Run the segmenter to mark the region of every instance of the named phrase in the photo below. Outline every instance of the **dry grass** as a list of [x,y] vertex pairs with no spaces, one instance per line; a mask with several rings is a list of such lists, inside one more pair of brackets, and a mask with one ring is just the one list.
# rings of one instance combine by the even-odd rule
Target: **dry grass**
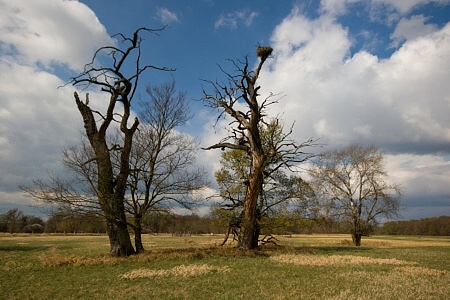
[[399,267],[395,269],[395,270],[403,272],[412,275],[420,276],[424,275],[429,276],[442,276],[449,275],[450,273],[449,271],[443,270],[430,269],[425,267],[413,267],[407,266],[409,267]]
[[109,255],[93,257],[82,256],[68,255],[52,254],[54,255],[43,255],[39,257],[39,259],[43,265],[48,267],[63,266],[74,266],[78,267],[92,265],[114,265],[120,262],[125,260],[127,258],[117,258],[109,256]]
[[177,266],[167,270],[137,269],[126,273],[119,276],[120,278],[127,279],[132,279],[154,277],[162,277],[175,276],[188,277],[202,275],[212,272],[225,273],[231,270],[227,267],[217,267],[206,264],[198,265],[190,264],[192,265],[183,265]]
[[364,265],[371,264],[384,265],[382,264],[391,265],[409,265],[414,263],[404,261],[396,259],[386,259],[365,257],[361,256],[345,255],[333,255],[329,256],[321,255],[307,255],[299,254],[301,255],[289,254],[283,254],[270,257],[271,260],[278,262],[289,264],[305,266],[318,266],[353,265]]
[[406,266],[395,268],[389,272],[383,272],[377,273],[366,271],[356,271],[344,272],[338,275],[337,281],[342,282],[345,288],[337,294],[331,289],[324,290],[325,299],[339,300],[356,299],[360,300],[383,299],[403,299],[407,300],[411,299],[418,300],[441,299],[448,299],[450,279],[449,272],[429,269],[427,268]]
[[[363,237],[361,244],[362,247],[387,248],[414,247],[450,247],[449,239],[442,239],[438,237],[426,237],[404,236],[377,236],[375,237]],[[296,246],[300,245],[316,247],[317,246],[321,247],[326,246],[353,246],[353,245],[350,235],[346,234],[314,234],[310,235],[298,234],[300,235],[281,236],[277,237],[282,243],[295,245]]]
[[60,248],[56,246],[52,246],[45,252],[38,256],[39,261],[45,266],[51,267],[60,266],[68,266],[68,265],[80,267],[81,266],[106,264],[107,265],[113,265],[119,262],[124,260],[126,258],[118,258],[107,255],[95,256],[73,255],[69,255],[61,252]]
[[[283,254],[270,257],[275,262],[297,266],[301,268],[305,266],[324,267],[323,278],[327,278],[328,274],[334,274],[335,278],[329,279],[333,284],[328,285],[322,290],[320,298],[336,300],[353,299],[363,300],[380,299],[449,299],[442,296],[450,294],[450,272],[445,270],[439,270],[421,266],[420,263],[389,258],[378,258],[350,255],[333,255],[329,256],[316,254]],[[354,266],[367,266],[369,265],[378,265],[382,267],[359,268]],[[304,268],[301,272],[307,272]]]
[[139,263],[143,263],[151,261],[167,261],[177,259],[187,260],[192,259],[227,258],[268,256],[270,249],[266,252],[262,251],[243,251],[234,247],[228,246],[218,247],[220,246],[198,246],[188,248],[177,248],[157,249],[150,251],[146,251],[138,255],[127,257],[113,257],[107,254],[95,256],[77,255],[71,255],[62,253],[58,247],[51,247],[50,249],[38,256],[39,261],[45,266],[49,267],[62,266],[73,266],[77,267],[93,265],[115,265],[126,262]]
[[174,237],[166,235],[144,235],[144,242],[147,252],[126,258],[115,258],[108,255],[109,246],[107,237],[69,236],[14,236],[8,235],[0,238],[0,299],[136,299],[144,297],[150,299],[352,299],[398,299],[402,300],[421,299],[447,299],[450,292],[450,267],[448,260],[450,241],[449,237],[385,237],[379,236],[363,238],[362,248],[349,245],[350,235],[310,235],[277,237],[281,246],[267,245],[256,251],[242,251],[231,246],[218,247],[223,236],[209,236]]

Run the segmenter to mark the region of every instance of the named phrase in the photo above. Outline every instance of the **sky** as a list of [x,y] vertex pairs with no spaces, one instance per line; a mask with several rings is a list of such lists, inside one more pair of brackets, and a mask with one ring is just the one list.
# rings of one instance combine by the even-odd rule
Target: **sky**
[[[216,143],[226,134],[224,121],[213,127],[217,113],[201,103],[202,88],[209,88],[204,80],[224,80],[224,74],[219,70],[235,71],[229,60],[243,59],[247,54],[252,67],[257,63],[255,50],[258,45],[269,45],[274,49],[272,57],[266,62],[258,81],[263,96],[272,93],[280,95],[279,103],[270,108],[270,115],[281,116],[287,127],[295,121],[293,137],[299,142],[312,138],[318,139],[323,146],[320,151],[343,147],[352,143],[377,146],[386,158],[386,169],[393,182],[401,184],[403,189],[402,203],[405,207],[401,219],[416,219],[450,214],[450,0],[320,0],[291,1],[255,0],[243,1],[189,0],[92,0],[74,1],[52,0],[0,0],[0,214],[16,207],[28,214],[39,214],[31,199],[25,197],[17,186],[30,184],[36,178],[45,179],[49,173],[64,173],[60,161],[61,147],[78,143],[83,130],[82,121],[73,98],[76,87],[65,84],[71,76],[77,75],[99,47],[117,42],[112,36],[117,33],[131,35],[138,27],[165,28],[157,34],[146,34],[143,46],[143,61],[149,64],[176,69],[172,74],[149,70],[141,81],[142,94],[148,85],[157,85],[174,79],[179,90],[186,91],[194,118],[181,130],[197,138],[203,148]],[[211,179],[219,166],[220,151],[199,151],[199,163],[205,167]],[[98,92],[91,91],[90,100],[100,107],[106,98]]]

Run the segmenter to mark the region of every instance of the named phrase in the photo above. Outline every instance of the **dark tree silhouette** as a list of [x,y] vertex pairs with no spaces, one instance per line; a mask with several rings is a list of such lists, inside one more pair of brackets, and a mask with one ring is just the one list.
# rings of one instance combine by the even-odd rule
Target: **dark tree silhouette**
[[[89,93],[85,97],[85,102],[80,98],[77,92],[74,93],[75,101],[84,123],[85,132],[94,153],[98,179],[97,184],[97,194],[99,206],[103,212],[107,222],[107,230],[110,242],[110,254],[116,256],[126,256],[135,253],[127,228],[127,222],[125,214],[124,199],[128,177],[130,172],[129,161],[134,136],[139,124],[138,118],[130,122],[130,115],[131,103],[137,89],[140,75],[148,69],[168,70],[170,69],[141,64],[141,52],[142,32],[154,33],[158,31],[146,28],[138,28],[131,37],[127,37],[122,34],[118,34],[119,44],[125,47],[107,46],[99,48],[95,53],[91,62],[86,65],[83,72],[70,81],[74,86],[89,87],[96,86],[109,95],[109,102],[105,112],[94,111],[89,104]],[[106,138],[108,130],[114,122],[118,122],[122,137],[122,145],[109,146]],[[116,174],[111,157],[111,151],[120,151],[120,163]],[[99,65],[100,61],[108,61],[109,66]],[[119,103],[122,109],[120,112]]]

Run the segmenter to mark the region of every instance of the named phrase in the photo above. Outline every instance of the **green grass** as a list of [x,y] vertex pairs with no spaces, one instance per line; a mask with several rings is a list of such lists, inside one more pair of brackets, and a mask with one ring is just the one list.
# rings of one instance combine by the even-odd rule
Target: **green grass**
[[177,237],[158,235],[144,237],[144,245],[147,250],[144,254],[127,258],[112,258],[107,255],[109,248],[107,236],[52,236],[46,235],[20,236],[2,235],[0,239],[0,299],[233,299],[447,299],[450,292],[450,238],[376,236],[363,239],[362,248],[350,246],[350,237],[343,235],[319,235],[278,237],[280,246],[266,246],[257,251],[240,251],[231,246],[219,247],[223,236],[205,236]]

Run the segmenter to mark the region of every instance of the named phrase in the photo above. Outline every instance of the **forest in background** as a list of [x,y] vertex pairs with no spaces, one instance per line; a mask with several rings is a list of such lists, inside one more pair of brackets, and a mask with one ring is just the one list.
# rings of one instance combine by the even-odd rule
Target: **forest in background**
[[[88,233],[106,233],[106,223],[102,217],[94,213],[82,215],[59,212],[53,214],[46,220],[34,215],[26,215],[18,209],[12,209],[0,216],[0,232],[13,233],[64,233],[69,234]],[[176,235],[207,234],[224,234],[228,228],[227,220],[216,215],[212,214],[201,216],[195,214],[187,215],[178,215],[165,212],[150,212],[144,220],[144,233],[150,234],[165,233]],[[314,220],[297,218],[293,216],[280,216],[266,221],[262,229],[262,234],[276,234],[280,235],[301,234],[323,234],[350,233],[349,229],[345,223],[323,218]],[[441,216],[439,217],[427,218],[416,220],[389,221],[373,229],[373,234],[386,235],[450,236],[450,216]]]

